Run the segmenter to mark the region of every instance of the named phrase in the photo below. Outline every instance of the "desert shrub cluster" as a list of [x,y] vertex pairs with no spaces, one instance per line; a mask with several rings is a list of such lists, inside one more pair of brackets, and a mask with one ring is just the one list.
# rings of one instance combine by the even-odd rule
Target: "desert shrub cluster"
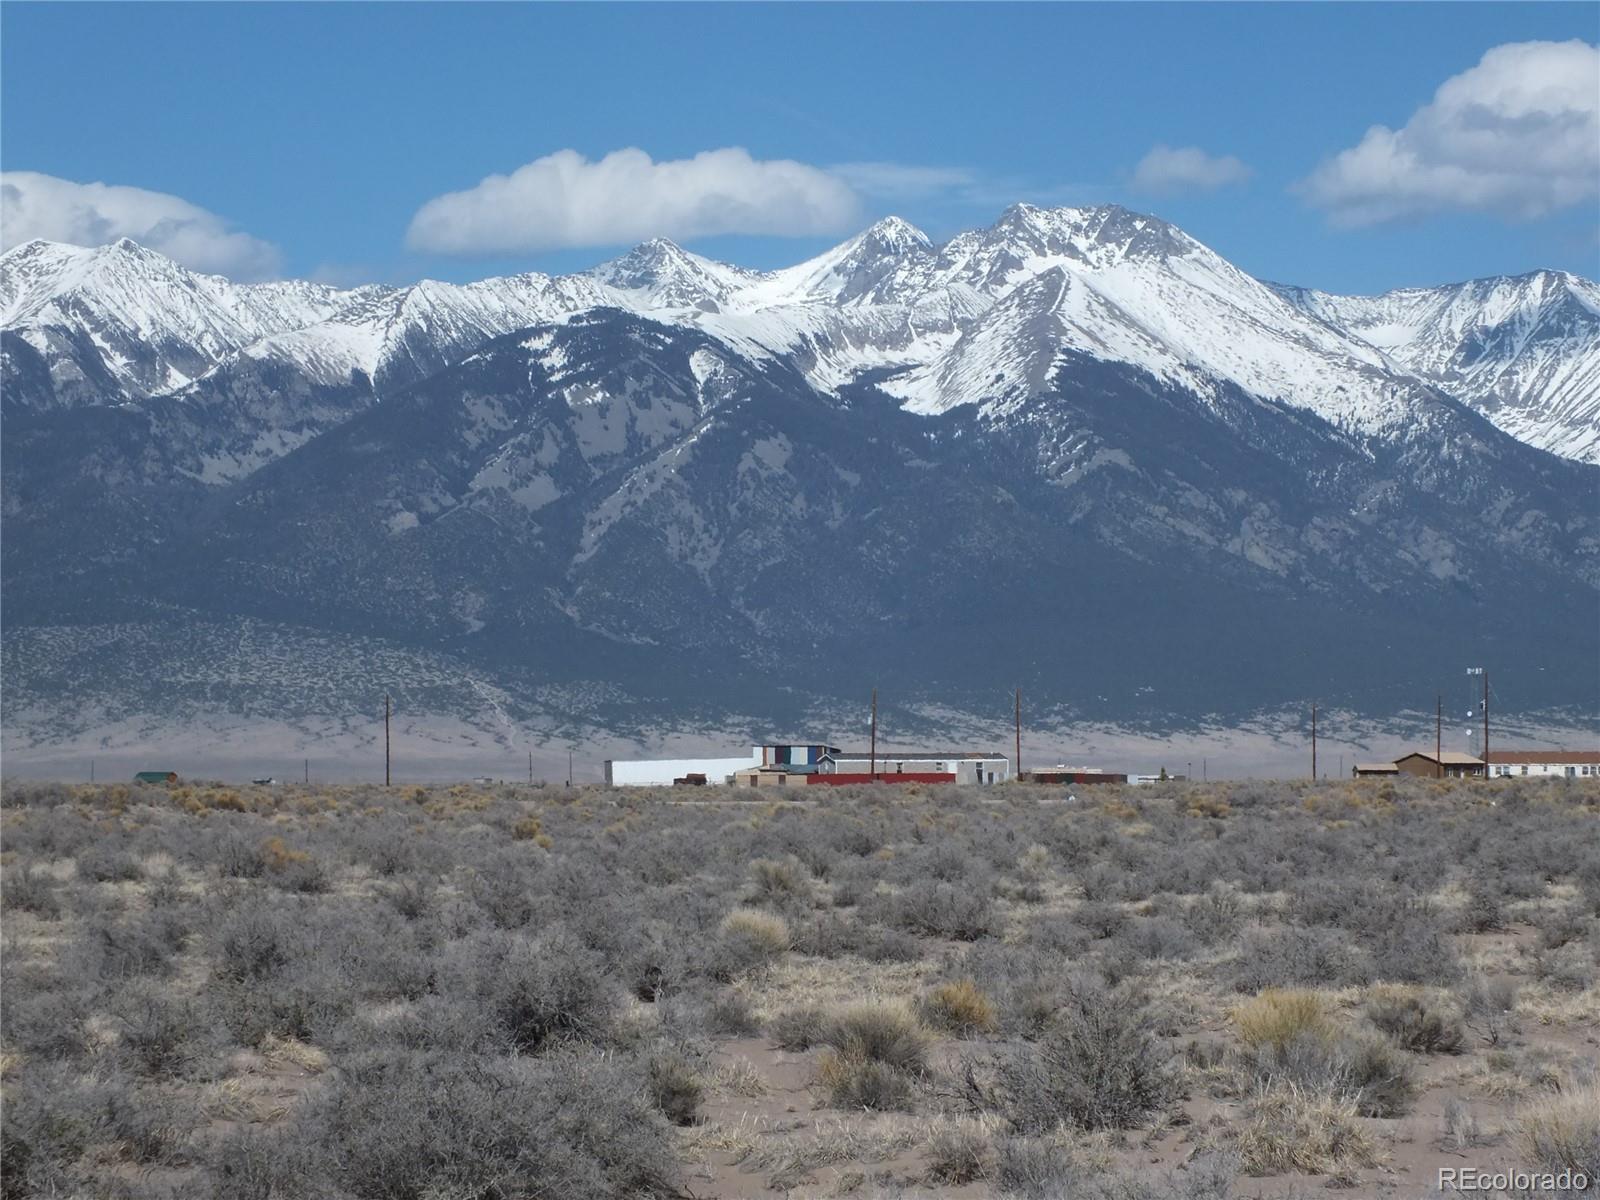
[[[706,1196],[692,1173],[717,1152],[770,1186],[801,1187],[827,1163],[918,1148],[922,1174],[895,1186],[979,1186],[998,1195],[1224,1196],[1235,1175],[1315,1174],[1346,1181],[1383,1162],[1383,1124],[1407,1117],[1438,1064],[1474,1059],[1513,1110],[1495,1144],[1524,1165],[1593,1163],[1595,1075],[1567,1057],[1538,1057],[1524,1034],[1531,1021],[1594,1022],[1600,934],[1600,791],[1510,782],[1477,788],[1418,783],[1163,785],[1145,789],[809,788],[798,801],[706,789],[680,793],[506,786],[414,788],[74,787],[7,783],[3,805],[4,1003],[0,1011],[5,1096],[0,1194],[347,1198]],[[730,1072],[721,1054],[736,1040],[804,1060],[808,1105],[863,1132],[858,1143],[783,1153],[719,1128],[713,1107],[767,1088],[753,1068]],[[1137,1145],[1177,1128],[1195,1168],[1173,1177],[1138,1169]],[[1186,1105],[1226,1104],[1232,1122],[1192,1122]],[[1513,959],[1486,962],[1481,948],[1497,937]]]

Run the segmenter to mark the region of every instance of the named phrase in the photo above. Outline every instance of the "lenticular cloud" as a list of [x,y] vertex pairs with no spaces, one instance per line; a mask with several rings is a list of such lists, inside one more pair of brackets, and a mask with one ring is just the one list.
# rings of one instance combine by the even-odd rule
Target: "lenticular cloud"
[[574,150],[562,150],[536,160],[507,175],[490,175],[473,188],[436,197],[422,206],[411,222],[406,241],[413,249],[463,255],[620,244],[655,237],[688,238],[719,234],[798,236],[829,234],[849,228],[859,217],[858,197],[843,180],[819,168],[789,160],[757,160],[741,147],[705,151],[688,159],[657,162],[642,150],[628,147],[592,162]]

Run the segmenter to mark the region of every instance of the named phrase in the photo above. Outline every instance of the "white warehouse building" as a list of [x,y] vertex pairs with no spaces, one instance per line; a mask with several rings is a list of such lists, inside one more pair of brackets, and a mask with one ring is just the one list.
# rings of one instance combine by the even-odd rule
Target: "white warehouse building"
[[693,758],[649,760],[605,760],[604,765],[605,783],[615,786],[669,786],[678,780],[699,775],[707,785],[723,785],[739,771],[763,767],[779,767],[786,771],[801,772],[814,771],[824,755],[836,748],[818,744],[767,743],[752,746],[749,755],[737,757]]

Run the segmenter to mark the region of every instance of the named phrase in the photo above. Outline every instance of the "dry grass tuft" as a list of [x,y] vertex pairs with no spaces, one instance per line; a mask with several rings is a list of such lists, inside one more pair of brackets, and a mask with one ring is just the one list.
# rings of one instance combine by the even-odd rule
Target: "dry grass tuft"
[[745,1112],[737,1122],[709,1123],[687,1127],[679,1127],[679,1147],[690,1161],[700,1161],[714,1153],[729,1155],[732,1162],[742,1162],[750,1156],[771,1131],[771,1123],[768,1119],[755,1117]]
[[709,1083],[718,1090],[746,1098],[757,1098],[770,1094],[771,1088],[757,1067],[748,1059],[739,1057],[727,1062],[719,1064],[709,1074]]
[[1600,1083],[1591,1082],[1533,1101],[1518,1112],[1514,1125],[1516,1146],[1529,1162],[1541,1170],[1583,1172],[1591,1181],[1600,1180]]
[[808,1139],[789,1139],[768,1143],[750,1156],[748,1163],[754,1169],[771,1172],[770,1182],[774,1188],[790,1189],[816,1168],[850,1162],[863,1163],[883,1162],[924,1141],[927,1133],[925,1129],[910,1125],[888,1128],[863,1126],[852,1121],[840,1120],[835,1122],[818,1122]]
[[723,921],[721,927],[724,933],[741,937],[775,958],[787,951],[791,944],[791,934],[787,922],[777,915],[749,908],[739,908],[730,913]]
[[1377,1166],[1380,1157],[1374,1140],[1361,1123],[1354,1100],[1289,1085],[1270,1088],[1248,1101],[1234,1139],[1244,1172],[1257,1176],[1296,1172],[1311,1174],[1343,1175],[1354,1169]]
[[280,1098],[243,1079],[231,1078],[207,1085],[200,1093],[199,1102],[200,1111],[210,1120],[254,1124],[264,1124],[279,1120],[288,1114],[289,1106]]
[[926,1071],[928,1036],[913,1014],[897,1006],[880,1005],[857,1005],[829,1021],[825,1038],[829,1046],[818,1059],[817,1081],[835,1108],[879,1111],[907,1110],[911,1105],[914,1078]]
[[895,1069],[917,1074],[925,1069],[929,1040],[923,1027],[912,1013],[894,1004],[856,1005],[832,1019],[826,1041],[842,1055],[851,1059],[880,1062]]
[[310,1074],[319,1074],[330,1066],[328,1055],[317,1047],[293,1038],[283,1038],[269,1033],[261,1043],[260,1050],[264,1058],[271,1064],[289,1064],[300,1068]]
[[995,1148],[991,1130],[982,1121],[962,1120],[937,1128],[927,1142],[926,1180],[931,1184],[963,1186],[991,1176],[995,1168]]
[[292,849],[286,844],[282,837],[273,836],[266,839],[260,847],[261,858],[267,869],[274,872],[281,872],[294,865],[308,861],[309,855],[305,852]]
[[972,979],[964,978],[942,984],[932,990],[924,999],[921,1006],[923,1017],[933,1027],[961,1036],[993,1032],[997,1024],[994,1004]]
[[1291,1043],[1302,1038],[1330,1039],[1335,1029],[1321,997],[1312,991],[1269,988],[1234,1009],[1233,1019],[1240,1038],[1246,1045],[1280,1051]]
[[531,841],[540,847],[547,850],[553,847],[553,839],[543,831],[541,819],[537,816],[531,814],[521,818],[514,823],[511,830],[513,838],[520,841]]

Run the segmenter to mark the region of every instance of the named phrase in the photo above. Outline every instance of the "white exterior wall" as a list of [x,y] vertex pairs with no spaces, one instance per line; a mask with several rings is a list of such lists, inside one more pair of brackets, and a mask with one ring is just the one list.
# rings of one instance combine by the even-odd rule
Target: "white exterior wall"
[[991,774],[995,783],[1005,782],[1010,777],[1009,760],[1004,758],[956,760],[957,783],[966,784],[987,783]]
[[1506,777],[1568,777],[1568,771],[1574,778],[1591,778],[1600,773],[1600,767],[1589,764],[1551,763],[1492,763],[1490,765],[1491,776],[1495,778]]
[[721,785],[735,772],[760,765],[760,749],[755,747],[751,753],[743,757],[653,760],[614,760],[607,763],[607,782],[615,786],[650,786],[671,785],[675,779],[691,774],[705,774],[708,784]]

